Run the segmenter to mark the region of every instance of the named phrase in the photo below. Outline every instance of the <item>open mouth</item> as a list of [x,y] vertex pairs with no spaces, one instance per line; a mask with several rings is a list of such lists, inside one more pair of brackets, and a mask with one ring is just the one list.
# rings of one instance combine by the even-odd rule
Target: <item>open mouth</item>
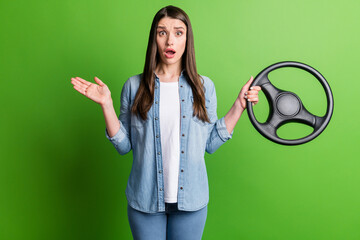
[[175,50],[171,49],[166,49],[165,52],[165,56],[169,58],[175,57],[174,56],[176,52]]

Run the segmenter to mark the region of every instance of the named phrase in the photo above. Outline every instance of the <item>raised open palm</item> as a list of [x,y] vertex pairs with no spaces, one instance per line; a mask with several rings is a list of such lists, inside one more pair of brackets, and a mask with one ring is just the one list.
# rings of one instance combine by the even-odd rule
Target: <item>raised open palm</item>
[[95,84],[87,81],[79,77],[75,77],[77,78],[71,78],[71,82],[74,86],[74,89],[90,99],[101,105],[105,104],[107,100],[111,99],[111,93],[109,89],[106,84],[103,83],[100,79],[96,77],[94,78],[96,83],[98,83],[99,84]]

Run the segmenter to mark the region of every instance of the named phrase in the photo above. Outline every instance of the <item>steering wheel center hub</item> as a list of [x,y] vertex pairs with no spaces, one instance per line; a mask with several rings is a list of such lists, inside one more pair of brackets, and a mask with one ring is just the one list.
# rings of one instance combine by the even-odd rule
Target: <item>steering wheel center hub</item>
[[279,95],[276,101],[276,107],[279,113],[285,116],[295,116],[300,110],[301,103],[299,99],[294,94],[290,93],[283,93]]

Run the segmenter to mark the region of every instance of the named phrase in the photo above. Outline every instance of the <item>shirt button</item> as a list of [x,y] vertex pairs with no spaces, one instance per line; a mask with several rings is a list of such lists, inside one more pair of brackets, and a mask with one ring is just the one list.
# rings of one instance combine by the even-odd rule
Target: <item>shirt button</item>
[[160,188],[160,191],[162,191],[162,188]]
[[159,135],[156,135],[156,138],[159,138]]
[[156,101],[155,104],[158,104],[158,101]]
[[158,117],[155,117],[155,120],[158,120]]
[[181,168],[181,172],[184,172],[183,168],[182,170]]
[[158,152],[158,156],[159,155],[162,153]]
[[184,151],[181,151],[181,153],[184,153]]
[[185,116],[184,114],[183,118],[187,117]]
[[182,99],[182,102],[184,102],[184,99]]
[[181,190],[183,190],[183,187],[180,187]]
[[155,90],[156,89],[159,87],[155,86]]
[[179,86],[182,87],[183,87],[183,85]]
[[183,138],[185,135],[186,134],[182,134]]
[[162,173],[162,170],[159,170],[159,173]]

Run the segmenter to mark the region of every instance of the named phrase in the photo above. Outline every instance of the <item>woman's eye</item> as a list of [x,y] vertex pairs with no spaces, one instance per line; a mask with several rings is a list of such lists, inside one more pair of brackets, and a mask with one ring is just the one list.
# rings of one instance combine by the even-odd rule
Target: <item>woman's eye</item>
[[[164,31],[160,31],[158,34],[161,36],[166,35],[166,32]],[[183,35],[183,32],[181,31],[179,31],[175,33],[177,34],[175,35],[179,36]]]

